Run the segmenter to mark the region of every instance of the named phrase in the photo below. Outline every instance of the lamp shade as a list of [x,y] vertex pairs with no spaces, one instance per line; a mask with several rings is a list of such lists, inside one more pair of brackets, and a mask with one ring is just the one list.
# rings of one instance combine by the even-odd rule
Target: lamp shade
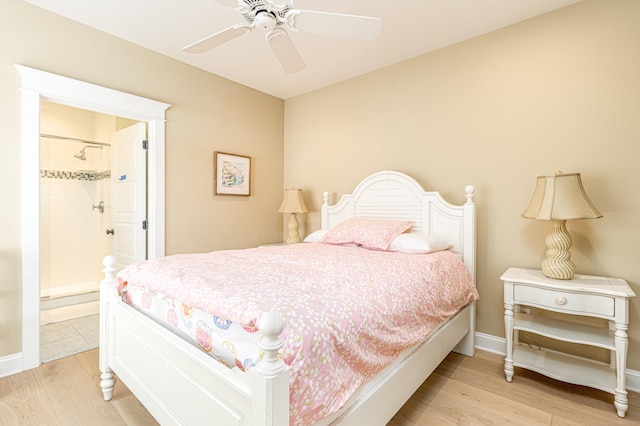
[[538,176],[533,196],[528,206],[522,214],[524,218],[543,220],[565,220],[599,218],[603,217],[586,195],[579,173],[564,174],[558,172],[553,176]]
[[297,188],[289,188],[285,190],[284,199],[278,211],[278,212],[283,213],[304,213],[309,212],[307,208],[302,197],[302,190]]

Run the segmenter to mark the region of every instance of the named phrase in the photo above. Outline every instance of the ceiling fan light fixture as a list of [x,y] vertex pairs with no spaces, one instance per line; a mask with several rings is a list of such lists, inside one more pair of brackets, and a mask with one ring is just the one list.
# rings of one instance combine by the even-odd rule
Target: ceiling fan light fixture
[[274,29],[277,25],[277,21],[275,17],[272,13],[266,11],[258,12],[254,20],[254,25],[258,28],[262,29],[266,31],[270,31]]

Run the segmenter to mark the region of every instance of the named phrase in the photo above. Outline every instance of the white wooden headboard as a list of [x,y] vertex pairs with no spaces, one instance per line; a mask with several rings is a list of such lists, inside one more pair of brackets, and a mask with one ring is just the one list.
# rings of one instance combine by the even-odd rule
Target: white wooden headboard
[[410,220],[414,222],[411,232],[430,234],[446,238],[453,244],[452,250],[459,254],[475,281],[476,221],[474,198],[475,188],[469,184],[465,189],[466,202],[462,205],[456,205],[446,202],[437,191],[426,192],[417,181],[405,174],[394,171],[380,171],[369,176],[359,183],[352,194],[344,194],[337,204],[329,206],[328,201],[329,193],[324,191],[321,218],[321,228],[326,231],[344,220],[354,217],[377,218],[395,220]]

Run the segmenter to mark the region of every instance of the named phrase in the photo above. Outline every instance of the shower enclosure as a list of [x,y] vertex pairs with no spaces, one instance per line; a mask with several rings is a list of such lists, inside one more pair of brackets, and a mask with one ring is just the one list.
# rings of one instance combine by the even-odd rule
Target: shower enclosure
[[41,209],[40,259],[41,324],[61,321],[91,314],[98,313],[98,298],[99,282],[102,277],[100,267],[102,257],[110,252],[111,238],[105,231],[110,227],[110,188],[111,148],[107,142],[115,128],[115,118],[100,114],[51,103],[42,102],[40,157],[40,189]]

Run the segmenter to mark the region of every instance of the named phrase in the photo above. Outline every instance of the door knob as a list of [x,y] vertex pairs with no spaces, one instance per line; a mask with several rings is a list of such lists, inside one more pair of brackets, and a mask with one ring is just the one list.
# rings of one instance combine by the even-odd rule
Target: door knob
[[109,235],[109,234],[114,235],[114,229],[108,229],[107,231],[106,229],[106,234]]

